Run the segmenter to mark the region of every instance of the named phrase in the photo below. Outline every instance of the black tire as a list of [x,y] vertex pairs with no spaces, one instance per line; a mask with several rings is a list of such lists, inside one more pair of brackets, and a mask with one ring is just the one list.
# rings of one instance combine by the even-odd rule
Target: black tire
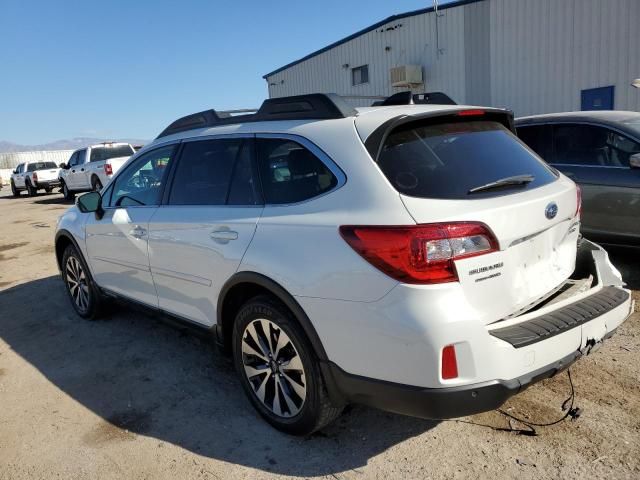
[[[343,406],[336,406],[330,400],[320,370],[318,361],[310,344],[294,315],[282,304],[270,296],[261,295],[250,300],[242,306],[235,319],[233,334],[233,353],[234,363],[244,390],[252,404],[264,419],[277,429],[290,434],[299,435],[308,435],[322,428],[338,417],[343,410]],[[270,364],[264,363],[265,358],[243,353],[243,348],[250,344],[257,345],[250,337],[250,327],[254,326],[253,332],[264,331],[256,322],[269,321],[269,343],[275,346],[284,331],[287,342],[273,357],[269,355]],[[286,358],[286,351],[291,352],[303,369],[297,377],[294,369],[289,369],[284,365],[277,366],[280,357]],[[253,367],[260,368],[260,374],[251,376],[244,369]],[[256,389],[257,384],[264,384],[263,391],[264,401],[259,398]],[[304,399],[296,394],[302,385],[304,389]],[[289,410],[289,402],[294,400],[293,409]],[[295,386],[291,377],[300,379]],[[284,416],[273,413],[279,409]],[[292,358],[285,362],[292,365]],[[290,411],[284,413],[283,408]],[[276,394],[278,397],[276,408]]]
[[93,320],[99,317],[101,313],[102,296],[92,277],[90,272],[82,256],[73,245],[69,245],[65,250],[63,255],[62,262],[61,274],[68,297],[74,309],[79,316],[88,320]]
[[103,186],[101,182],[98,178],[94,176],[92,179],[92,190],[96,192],[100,192],[102,190]]
[[53,187],[46,187],[45,190],[46,193],[49,194],[51,193],[53,189],[51,188]]
[[28,181],[27,180],[26,185],[28,196],[32,197],[37,196],[37,188],[32,185],[30,181]]
[[21,195],[21,191],[17,189],[14,183],[13,178],[10,182],[10,183],[12,194],[14,197],[18,197]]
[[75,194],[71,191],[67,187],[65,182],[62,182],[62,192],[66,201],[73,201],[75,197]]

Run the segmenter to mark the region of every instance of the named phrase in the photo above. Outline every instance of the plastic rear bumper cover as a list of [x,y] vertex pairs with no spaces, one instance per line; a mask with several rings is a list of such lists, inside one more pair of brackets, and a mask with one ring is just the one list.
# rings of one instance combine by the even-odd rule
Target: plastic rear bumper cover
[[496,380],[470,385],[446,388],[424,388],[399,384],[348,374],[333,363],[329,363],[328,367],[333,378],[334,385],[349,402],[357,403],[399,414],[428,419],[444,419],[460,417],[493,410],[500,407],[506,400],[534,383],[553,376],[567,368],[583,354],[578,350],[549,365],[518,378],[506,381]]

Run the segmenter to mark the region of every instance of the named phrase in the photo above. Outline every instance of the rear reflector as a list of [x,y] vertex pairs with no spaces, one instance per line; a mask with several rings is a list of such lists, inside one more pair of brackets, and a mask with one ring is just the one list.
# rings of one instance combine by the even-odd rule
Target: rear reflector
[[104,168],[105,174],[108,175],[112,175],[113,173],[112,167],[111,164],[107,163],[105,163]]
[[485,114],[485,110],[476,109],[473,109],[469,110],[464,110],[457,112],[458,117],[459,116],[480,116]]
[[343,238],[354,250],[375,267],[400,282],[414,284],[434,284],[458,281],[454,260],[490,253],[499,249],[495,236],[485,224],[474,222],[454,222],[450,223],[427,224],[410,226],[340,226],[340,232]]
[[457,362],[455,348],[452,344],[443,348],[442,353],[442,364],[441,371],[442,379],[450,379],[457,378],[458,376]]

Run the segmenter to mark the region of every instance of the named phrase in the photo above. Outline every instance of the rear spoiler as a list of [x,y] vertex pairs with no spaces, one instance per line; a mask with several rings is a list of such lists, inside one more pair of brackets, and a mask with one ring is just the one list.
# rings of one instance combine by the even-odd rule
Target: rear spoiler
[[386,140],[390,133],[400,127],[415,122],[441,123],[446,122],[453,122],[477,120],[495,121],[503,125],[515,135],[514,116],[512,110],[488,107],[482,107],[478,108],[461,108],[454,110],[428,112],[420,114],[410,115],[399,115],[386,121],[376,129],[364,140],[364,144],[372,159],[377,162],[379,155]]

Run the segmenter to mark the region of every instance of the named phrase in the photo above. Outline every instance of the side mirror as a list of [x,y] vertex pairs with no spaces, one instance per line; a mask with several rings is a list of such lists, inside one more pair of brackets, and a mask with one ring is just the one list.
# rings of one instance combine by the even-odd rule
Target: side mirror
[[59,168],[62,169],[67,169],[67,164],[63,162],[59,164]]
[[83,213],[89,213],[94,212],[97,218],[101,218],[104,212],[101,205],[101,196],[99,192],[89,192],[79,197],[77,201],[77,205],[79,210]]
[[17,169],[12,172],[14,174],[18,174],[18,173]]
[[631,155],[629,159],[630,168],[640,168],[640,153],[636,153],[636,154]]

